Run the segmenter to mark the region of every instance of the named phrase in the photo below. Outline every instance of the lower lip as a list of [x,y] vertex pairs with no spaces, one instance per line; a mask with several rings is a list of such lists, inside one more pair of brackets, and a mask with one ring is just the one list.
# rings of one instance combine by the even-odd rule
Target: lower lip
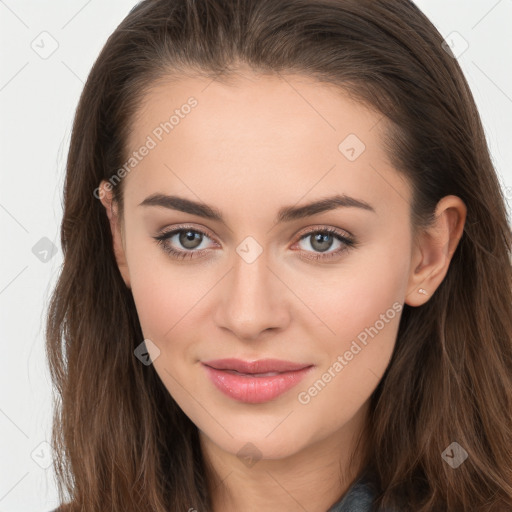
[[203,366],[214,385],[222,392],[231,398],[246,403],[263,403],[273,400],[299,383],[312,368],[311,366],[299,370],[280,373],[278,375],[270,376],[254,377],[246,375],[230,373],[229,371],[216,369],[203,364]]

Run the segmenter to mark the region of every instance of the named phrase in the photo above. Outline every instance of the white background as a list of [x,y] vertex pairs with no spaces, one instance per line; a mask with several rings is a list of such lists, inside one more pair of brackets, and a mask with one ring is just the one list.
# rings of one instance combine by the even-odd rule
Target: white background
[[[62,214],[61,202],[65,163],[74,112],[86,77],[107,38],[137,2],[125,0],[57,0],[42,2],[23,0],[0,0],[0,34],[1,42],[0,85],[0,147],[1,151],[0,214],[2,261],[0,272],[1,349],[0,366],[0,512],[29,511],[48,511],[58,505],[51,463],[51,448],[43,443],[50,438],[51,414],[51,389],[44,351],[44,317],[50,292],[55,282],[62,259],[59,241],[59,231]],[[497,171],[510,202],[512,198],[512,76],[510,63],[512,0],[417,0],[418,4],[445,38],[456,30],[470,47],[458,58],[478,104]],[[56,254],[44,264],[31,250],[45,236],[58,247]],[[31,47],[41,43],[41,36],[46,38],[45,49],[51,48],[51,37],[59,47],[45,60]],[[51,36],[39,35],[46,30]]]

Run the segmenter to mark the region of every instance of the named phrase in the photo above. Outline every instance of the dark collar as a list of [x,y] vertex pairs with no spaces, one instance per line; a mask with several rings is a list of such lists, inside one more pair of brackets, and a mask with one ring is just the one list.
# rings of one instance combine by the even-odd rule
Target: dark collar
[[363,475],[354,482],[342,498],[330,508],[327,512],[371,512],[373,503],[376,497],[376,493],[370,481],[366,475]]

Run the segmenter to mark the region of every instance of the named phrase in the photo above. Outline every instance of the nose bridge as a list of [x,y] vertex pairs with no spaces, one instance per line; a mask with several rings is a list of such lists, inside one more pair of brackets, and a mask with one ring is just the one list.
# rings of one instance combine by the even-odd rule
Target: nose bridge
[[254,338],[258,336],[260,332],[270,328],[276,328],[283,327],[287,320],[287,316],[280,286],[283,286],[275,276],[271,269],[267,251],[252,237],[247,237],[238,245],[234,257],[232,270],[226,278],[229,284],[225,289],[225,293],[219,305],[220,313],[217,317],[218,324],[228,328],[239,337]]
[[258,301],[269,294],[269,290],[271,286],[269,275],[273,275],[270,271],[267,251],[263,251],[263,248],[251,241],[244,241],[237,247],[234,262],[234,266],[231,278],[233,281],[233,288],[232,292],[236,294],[239,300],[249,302]]

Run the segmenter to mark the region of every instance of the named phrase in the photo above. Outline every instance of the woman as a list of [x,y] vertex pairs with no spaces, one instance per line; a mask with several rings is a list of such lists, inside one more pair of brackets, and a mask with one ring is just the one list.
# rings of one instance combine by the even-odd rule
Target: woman
[[303,510],[314,511],[512,511],[512,357],[510,232],[504,201],[471,92],[455,59],[432,24],[411,1],[273,0],[145,0],[134,7],[108,40],[88,78],[76,114],[67,166],[61,239],[65,260],[48,315],[47,340],[52,377],[62,400],[56,406],[53,439],[62,510],[175,511]]

